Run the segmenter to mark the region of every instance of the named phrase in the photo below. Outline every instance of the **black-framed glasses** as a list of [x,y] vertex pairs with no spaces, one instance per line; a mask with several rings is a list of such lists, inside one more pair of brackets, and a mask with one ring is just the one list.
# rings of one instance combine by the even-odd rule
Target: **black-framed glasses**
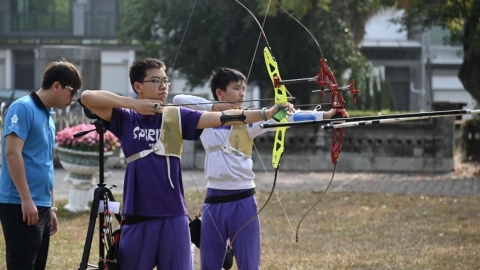
[[166,77],[162,79],[157,79],[157,78],[149,80],[145,80],[141,82],[143,83],[146,82],[150,82],[154,84],[154,86],[158,86],[162,84],[167,86],[171,84],[171,79],[170,77]]
[[71,96],[72,98],[75,97],[75,99],[78,92],[78,89],[74,89],[73,87],[69,86],[68,86],[63,87],[67,89],[71,92]]

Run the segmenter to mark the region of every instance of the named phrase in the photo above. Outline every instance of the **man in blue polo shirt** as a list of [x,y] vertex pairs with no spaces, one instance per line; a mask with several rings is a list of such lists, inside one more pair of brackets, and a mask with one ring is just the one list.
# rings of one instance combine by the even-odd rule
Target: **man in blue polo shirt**
[[52,116],[54,107],[63,109],[70,105],[75,99],[76,93],[81,86],[81,77],[73,64],[63,60],[50,63],[44,72],[42,85],[39,90],[17,100],[10,105],[4,117],[4,122],[2,144],[2,163],[0,179],[0,219],[5,237],[7,269],[45,269],[46,267],[50,236],[56,233],[58,229],[58,224],[55,212],[53,193],[54,176],[53,167],[53,152],[55,141],[55,126]]

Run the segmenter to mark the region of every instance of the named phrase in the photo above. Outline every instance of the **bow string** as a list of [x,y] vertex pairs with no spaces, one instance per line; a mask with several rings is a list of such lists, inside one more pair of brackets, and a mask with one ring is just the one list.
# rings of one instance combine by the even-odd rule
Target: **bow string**
[[[346,117],[345,106],[345,101],[341,92],[341,90],[348,89],[352,94],[354,102],[356,103],[356,95],[361,91],[355,88],[353,78],[347,87],[339,88],[337,81],[333,73],[327,63],[327,61],[317,40],[308,28],[286,10],[277,0],[278,6],[290,17],[305,29],[314,41],[320,54],[320,66],[318,74],[315,77],[298,79],[286,80],[282,81],[278,76],[274,81],[274,86],[284,86],[290,84],[301,84],[309,82],[316,82],[320,87],[319,91],[323,97],[325,92],[326,91],[330,91],[330,103],[331,107],[341,114],[341,117]],[[333,182],[337,164],[343,143],[343,128],[338,128],[333,131],[331,150],[331,161],[334,166],[332,172],[331,178],[326,188],[322,193],[317,201],[308,210],[302,217],[298,223],[295,235],[296,237],[296,243],[299,239],[298,235],[300,226],[305,217],[309,214],[322,199]]]
[[[275,190],[281,156],[282,156],[284,149],[284,143],[286,128],[277,128],[276,131],[274,145],[272,153],[272,165],[275,169],[275,174],[271,190],[267,199],[263,205],[252,218],[251,218],[243,225],[239,229],[231,240],[231,246],[239,233],[250,223],[255,219],[266,206],[270,200]],[[260,33],[259,42],[262,35],[266,45],[264,49],[264,58],[266,66],[272,81],[274,76],[279,76],[278,66],[273,56],[272,57],[270,46],[262,25],[251,11],[243,4],[237,0],[233,0],[237,3],[249,13],[260,28]],[[280,106],[285,105],[292,96],[284,86],[274,88],[274,96],[275,104]],[[273,117],[274,120],[281,123],[286,123],[287,112],[281,109]],[[268,13],[271,1],[269,1],[265,15],[265,20]],[[263,166],[263,162],[259,154],[260,162],[261,160]],[[264,165],[265,172],[267,171]],[[284,213],[286,215],[285,210]]]

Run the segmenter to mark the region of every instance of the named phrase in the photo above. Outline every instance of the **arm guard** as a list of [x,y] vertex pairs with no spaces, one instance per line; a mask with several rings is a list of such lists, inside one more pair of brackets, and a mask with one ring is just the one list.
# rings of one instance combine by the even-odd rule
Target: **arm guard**
[[222,126],[226,123],[232,121],[241,121],[246,124],[244,121],[245,121],[246,117],[244,114],[244,110],[241,111],[243,112],[239,115],[226,115],[223,111],[221,117],[220,115],[220,120],[222,124]]

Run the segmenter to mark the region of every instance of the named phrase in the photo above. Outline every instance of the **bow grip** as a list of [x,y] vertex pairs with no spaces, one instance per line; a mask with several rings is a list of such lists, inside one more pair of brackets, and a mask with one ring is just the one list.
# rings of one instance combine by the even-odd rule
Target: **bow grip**
[[336,112],[334,116],[333,115],[332,119],[343,118],[347,118],[348,116],[347,117],[347,113],[346,111],[338,112],[339,109],[344,109],[342,108],[336,108]]
[[272,118],[276,121],[278,122],[285,118],[286,118],[287,113],[285,108],[283,109],[281,109],[276,113],[275,114]]

